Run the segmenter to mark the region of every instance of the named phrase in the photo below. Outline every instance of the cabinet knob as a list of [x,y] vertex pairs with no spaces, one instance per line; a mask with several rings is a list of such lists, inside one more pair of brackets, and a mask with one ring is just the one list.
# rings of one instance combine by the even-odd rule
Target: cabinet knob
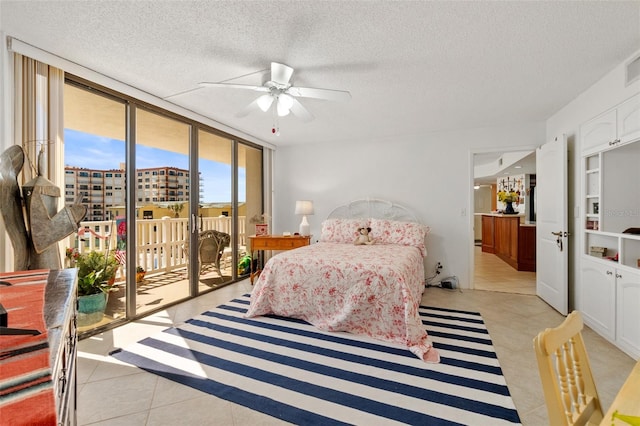
[[616,274],[616,278],[622,278],[622,275],[617,273]]
[[620,139],[616,139],[612,141],[608,142],[609,146],[617,145],[616,144],[620,143]]
[[613,275],[613,272],[611,271],[606,271],[606,274],[609,275]]

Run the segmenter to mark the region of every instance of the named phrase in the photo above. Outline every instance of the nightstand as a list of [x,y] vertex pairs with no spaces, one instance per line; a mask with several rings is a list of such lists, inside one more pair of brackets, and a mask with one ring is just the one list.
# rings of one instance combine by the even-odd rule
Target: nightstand
[[[252,259],[254,258],[253,253],[256,251],[262,251],[269,250],[278,251],[289,250],[309,245],[310,244],[311,236],[301,236],[297,235],[291,236],[267,235],[263,236],[254,236],[256,235],[247,237],[249,238],[250,251]],[[258,262],[256,271],[253,271],[253,259],[252,261],[250,279],[252,285],[254,281],[254,278],[260,274],[261,270],[261,264]]]

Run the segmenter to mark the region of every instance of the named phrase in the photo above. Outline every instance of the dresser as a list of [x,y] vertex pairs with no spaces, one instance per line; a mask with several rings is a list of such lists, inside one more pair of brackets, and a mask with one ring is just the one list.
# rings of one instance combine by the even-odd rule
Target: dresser
[[[60,270],[43,270],[0,273],[0,302],[8,314],[7,323],[0,336],[3,354],[2,362],[4,371],[0,375],[2,382],[15,385],[9,392],[21,397],[8,399],[0,404],[2,423],[12,424],[13,417],[34,424],[76,425],[76,301],[77,269]],[[34,331],[24,335],[24,330]],[[25,362],[25,356],[30,358]]]
[[[309,245],[311,237],[307,236],[293,235],[295,236],[279,236],[273,235],[255,236],[249,236],[250,247],[252,258],[254,258],[253,253],[257,251],[274,250],[274,251],[289,250]],[[250,276],[250,281],[252,285],[255,277],[258,276],[261,271],[261,266],[259,261],[257,264],[257,268],[254,272],[252,261],[252,268]]]
[[77,397],[76,383],[77,359],[77,332],[76,328],[77,306],[77,269],[73,269],[55,270],[50,271],[45,298],[45,307],[44,314],[49,336],[50,354],[54,392],[56,399],[56,409],[58,417],[58,424],[65,425],[76,425]]

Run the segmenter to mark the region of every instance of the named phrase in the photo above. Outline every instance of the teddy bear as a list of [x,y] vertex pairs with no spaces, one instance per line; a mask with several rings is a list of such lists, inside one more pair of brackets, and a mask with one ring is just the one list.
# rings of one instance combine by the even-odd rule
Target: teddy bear
[[355,245],[369,245],[374,244],[375,241],[370,234],[372,228],[368,227],[361,227],[359,228],[358,229],[358,235],[354,242]]

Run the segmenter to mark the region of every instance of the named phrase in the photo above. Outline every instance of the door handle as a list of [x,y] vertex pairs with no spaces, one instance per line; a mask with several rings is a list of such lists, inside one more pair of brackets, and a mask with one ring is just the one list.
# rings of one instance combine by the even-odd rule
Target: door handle
[[554,232],[552,230],[551,234],[558,237],[567,237],[571,234],[570,233],[566,231],[562,231]]

